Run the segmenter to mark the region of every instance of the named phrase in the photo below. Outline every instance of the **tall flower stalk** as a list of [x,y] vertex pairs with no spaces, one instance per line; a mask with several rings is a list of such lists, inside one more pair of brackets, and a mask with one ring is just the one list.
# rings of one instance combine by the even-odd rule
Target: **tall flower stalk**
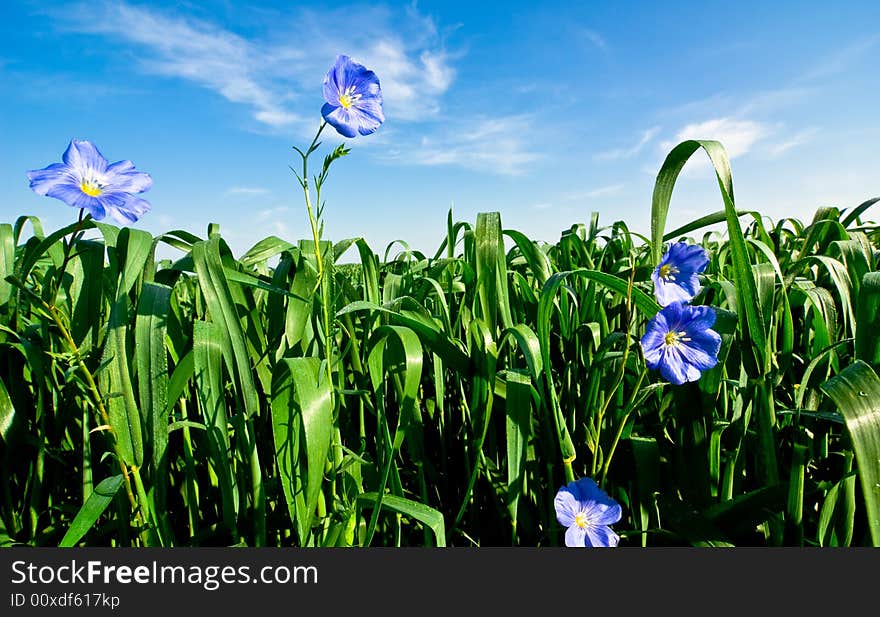
[[[384,122],[383,99],[377,75],[345,55],[339,55],[323,80],[324,105],[321,110],[323,120],[306,151],[293,147],[301,159],[301,171],[292,168],[302,188],[313,241],[317,281],[312,293],[320,292],[321,318],[324,338],[323,349],[323,360],[334,418],[334,430],[331,456],[336,470],[342,463],[343,449],[338,417],[338,403],[333,377],[333,367],[336,361],[334,316],[331,312],[335,302],[332,291],[332,276],[324,259],[322,248],[323,224],[322,218],[323,210],[322,189],[332,163],[351,152],[343,143],[325,156],[320,172],[312,178],[313,186],[309,177],[309,157],[322,145],[319,140],[327,125],[333,126],[340,135],[348,138],[372,134]],[[335,480],[331,486],[335,497]],[[314,188],[314,202],[311,196]]]

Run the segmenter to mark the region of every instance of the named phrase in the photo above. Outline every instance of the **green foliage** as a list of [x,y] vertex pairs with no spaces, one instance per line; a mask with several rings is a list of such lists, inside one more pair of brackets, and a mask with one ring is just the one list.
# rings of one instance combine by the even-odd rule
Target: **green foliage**
[[[631,231],[625,222],[575,224],[550,245],[503,227],[500,212],[481,213],[473,223],[447,218],[445,240],[432,257],[395,242],[380,255],[361,238],[324,242],[316,226],[310,239],[290,242],[270,235],[236,259],[213,224],[204,238],[179,230],[157,236],[83,219],[48,235],[33,216],[0,226],[0,523],[12,542],[29,545],[174,546],[240,545],[331,546],[560,545],[563,537],[552,506],[557,489],[570,478],[590,475],[623,506],[624,518],[614,526],[625,546],[730,545],[862,546],[880,544],[877,306],[879,226],[864,219],[876,199],[848,211],[822,207],[810,223],[789,219],[771,223],[751,210],[736,210],[730,166],[720,143],[687,141],[672,150],[657,176],[649,240]],[[716,307],[722,343],[719,364],[695,383],[672,387],[646,368],[638,341],[656,310],[650,275],[667,242],[685,237],[704,246],[711,258],[696,302]],[[668,233],[665,228],[676,178],[690,157],[701,149],[710,155],[721,197],[710,213]],[[332,162],[348,153],[341,147],[328,155],[313,188],[320,190]],[[171,261],[154,259],[159,244],[179,253]]]

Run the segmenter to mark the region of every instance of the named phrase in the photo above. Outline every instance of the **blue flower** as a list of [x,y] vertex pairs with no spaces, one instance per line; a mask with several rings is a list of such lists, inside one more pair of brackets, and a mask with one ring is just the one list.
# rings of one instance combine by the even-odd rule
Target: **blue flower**
[[375,73],[367,69],[362,65],[353,61],[347,55],[339,55],[334,66],[329,70],[323,81],[323,93],[326,101],[321,110],[323,118],[345,137],[351,138],[357,135],[368,135],[375,132],[384,121],[383,102],[379,80]]
[[679,385],[699,379],[702,371],[710,369],[716,365],[721,342],[721,336],[710,327],[715,323],[716,314],[713,308],[708,306],[693,306],[674,301],[659,312],[649,321],[641,343],[647,366],[651,369],[659,369],[662,377],[673,384]]
[[710,261],[705,251],[700,245],[692,245],[682,242],[677,242],[670,246],[653,272],[652,277],[654,284],[654,294],[660,306],[666,306],[672,302],[688,302],[694,298],[700,289],[698,274],[704,271]]
[[73,207],[87,210],[96,221],[108,216],[121,224],[134,223],[143,214],[151,209],[149,202],[134,195],[148,190],[152,185],[152,179],[147,173],[136,171],[133,163],[127,159],[110,164],[90,141],[72,140],[62,157],[63,163],[55,163],[45,168],[27,172],[30,188],[40,195],[56,198]]
[[619,521],[622,514],[621,506],[610,497],[590,478],[584,477],[559,489],[554,501],[558,523],[568,528],[565,534],[566,547],[610,547],[617,546],[620,537],[609,526]]

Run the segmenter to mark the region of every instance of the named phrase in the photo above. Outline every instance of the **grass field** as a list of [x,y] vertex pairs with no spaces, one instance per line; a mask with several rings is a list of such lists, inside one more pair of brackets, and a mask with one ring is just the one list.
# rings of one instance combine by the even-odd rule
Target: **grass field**
[[[379,253],[359,238],[326,242],[318,228],[308,241],[268,237],[239,257],[232,255],[219,229],[209,225],[204,238],[182,229],[155,236],[84,218],[49,234],[33,216],[0,226],[0,544],[118,546],[560,546],[566,529],[555,519],[554,498],[561,485],[590,476],[623,508],[615,528],[622,546],[880,546],[880,278],[880,226],[868,220],[876,200],[819,209],[812,221],[765,219],[758,204],[736,204],[727,157],[719,143],[687,141],[672,150],[656,179],[649,238],[631,232],[625,221],[591,221],[563,231],[555,244],[534,242],[526,232],[505,228],[498,212],[482,212],[474,222],[448,218],[446,240],[430,255],[396,244]],[[658,309],[650,279],[667,243],[682,239],[705,248],[710,258],[695,304],[714,306],[722,342],[717,365],[696,381],[673,386],[647,367],[639,341]],[[720,191],[715,212],[673,231],[665,226],[676,177],[689,157],[708,154],[714,163]],[[154,258],[160,243],[177,252],[174,260]]]

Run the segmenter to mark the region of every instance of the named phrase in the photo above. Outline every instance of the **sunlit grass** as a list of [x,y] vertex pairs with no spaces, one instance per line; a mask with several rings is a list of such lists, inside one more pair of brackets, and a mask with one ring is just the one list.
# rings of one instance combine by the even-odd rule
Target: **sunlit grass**
[[[880,545],[880,358],[878,245],[880,226],[865,219],[875,199],[845,210],[821,208],[812,221],[767,221],[757,204],[735,204],[727,159],[717,143],[684,142],[673,150],[657,177],[650,239],[632,233],[625,222],[574,224],[553,244],[533,242],[524,232],[504,228],[500,213],[483,213],[474,221],[446,220],[447,236],[435,254],[379,252],[360,239],[321,243],[320,252],[327,283],[318,285],[315,242],[268,237],[236,259],[214,225],[203,238],[181,230],[157,236],[87,220],[47,234],[35,217],[0,224],[0,543],[42,545],[557,546],[563,544],[552,501],[569,477],[593,477],[624,509],[615,527],[623,546]],[[693,383],[672,387],[646,368],[638,341],[657,307],[649,278],[666,242],[684,238],[703,246],[710,256],[698,302],[716,307],[722,343],[719,365]],[[686,159],[703,146],[714,160],[721,190],[717,211],[674,231],[664,229],[675,179]],[[160,242],[176,251],[175,260],[155,260]],[[331,326],[327,345],[324,297]]]

